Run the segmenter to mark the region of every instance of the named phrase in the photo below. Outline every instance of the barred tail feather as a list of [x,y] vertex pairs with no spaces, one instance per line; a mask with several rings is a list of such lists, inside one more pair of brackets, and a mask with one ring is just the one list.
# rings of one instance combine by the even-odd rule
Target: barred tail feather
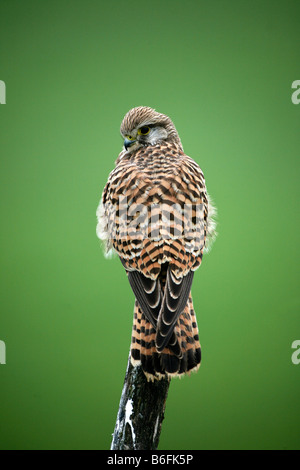
[[169,344],[164,348],[162,352],[158,352],[156,346],[156,331],[152,324],[145,317],[136,300],[134,310],[134,318],[131,349],[131,361],[134,366],[141,365],[144,372],[148,380],[158,380],[166,376],[170,378],[175,377],[180,377],[193,371],[198,370],[201,360],[201,349],[199,341],[198,330],[192,299],[190,294],[187,304],[174,329],[174,333],[170,340]]

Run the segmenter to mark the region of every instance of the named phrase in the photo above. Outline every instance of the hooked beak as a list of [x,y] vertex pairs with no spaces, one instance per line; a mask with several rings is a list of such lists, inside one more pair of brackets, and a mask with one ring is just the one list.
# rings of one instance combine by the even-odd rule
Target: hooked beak
[[129,147],[133,145],[136,141],[137,140],[130,140],[126,138],[124,140],[124,147],[126,151],[127,151]]

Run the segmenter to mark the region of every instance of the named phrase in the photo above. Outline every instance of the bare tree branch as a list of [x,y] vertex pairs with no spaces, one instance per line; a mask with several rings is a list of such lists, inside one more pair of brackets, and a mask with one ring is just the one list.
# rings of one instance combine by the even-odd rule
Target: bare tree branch
[[127,369],[114,432],[111,446],[111,450],[155,450],[158,446],[162,424],[170,382],[167,378],[158,381],[148,382],[140,366],[132,367],[129,356]]

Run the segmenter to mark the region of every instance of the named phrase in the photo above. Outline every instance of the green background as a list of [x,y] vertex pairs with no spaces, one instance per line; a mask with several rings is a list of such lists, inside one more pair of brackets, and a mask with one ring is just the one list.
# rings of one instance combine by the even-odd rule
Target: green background
[[299,1],[102,1],[32,1],[0,0],[0,77],[7,85],[7,105],[0,105],[0,173],[1,263],[0,272],[1,300],[0,339],[6,342],[8,364],[0,366],[0,449],[107,449],[110,445],[128,357],[134,299],[119,259],[105,260],[95,232],[97,207],[106,179],[123,144],[118,131],[123,115],[134,106],[147,105],[169,115],[174,121],[187,154],[199,162],[218,210],[218,239],[194,278],[193,293],[204,357],[199,373],[185,379],[172,381],[159,449],[283,449],[299,448],[300,405],[299,401],[300,367],[291,362],[291,343],[300,337],[298,218],[299,185],[300,107],[291,103],[291,83],[300,78],[299,62],[300,56]]

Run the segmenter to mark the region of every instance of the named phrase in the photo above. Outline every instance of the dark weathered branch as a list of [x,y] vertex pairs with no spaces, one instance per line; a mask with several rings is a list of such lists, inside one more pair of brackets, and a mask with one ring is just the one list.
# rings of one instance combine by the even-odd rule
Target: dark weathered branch
[[131,364],[129,358],[117,419],[111,446],[111,450],[156,450],[158,445],[166,403],[167,396],[170,383],[168,379],[152,382],[148,382],[140,366],[134,367]]

